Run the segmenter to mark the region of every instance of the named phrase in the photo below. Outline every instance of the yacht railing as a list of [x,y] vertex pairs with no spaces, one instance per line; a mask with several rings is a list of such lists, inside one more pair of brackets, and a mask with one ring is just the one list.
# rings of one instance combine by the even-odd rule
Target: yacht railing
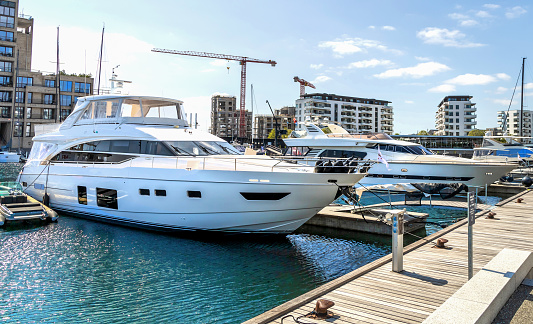
[[242,171],[261,171],[268,170],[272,172],[283,170],[287,172],[294,170],[308,170],[308,172],[316,172],[315,165],[318,161],[329,161],[333,164],[339,161],[343,161],[342,165],[329,165],[326,167],[333,172],[326,173],[340,173],[348,168],[352,173],[359,172],[365,173],[376,162],[369,160],[349,160],[356,162],[349,165],[344,165],[348,159],[344,158],[321,158],[299,157],[276,157],[275,159],[264,157],[227,157],[217,156],[195,157],[181,157],[177,156],[161,157],[146,157],[138,156],[116,162],[76,161],[43,161],[41,165],[52,164],[68,164],[75,165],[79,167],[89,167],[98,168],[112,165],[128,167],[141,167],[159,169],[211,170]]

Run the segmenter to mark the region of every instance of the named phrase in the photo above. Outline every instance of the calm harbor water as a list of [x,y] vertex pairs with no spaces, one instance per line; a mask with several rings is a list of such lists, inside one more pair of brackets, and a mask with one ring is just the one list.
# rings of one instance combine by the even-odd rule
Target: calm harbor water
[[[383,256],[390,253],[390,238],[343,231],[328,231],[307,226],[292,235],[259,237],[220,235],[185,236],[156,233],[107,224],[61,215],[57,223],[47,224],[34,223],[13,225],[0,230],[0,322],[72,322],[129,323],[159,322],[174,323],[239,323]],[[435,219],[464,217],[465,211],[433,209]],[[1,166],[0,178],[4,181],[13,179],[21,166]],[[416,239],[405,237],[408,242]]]

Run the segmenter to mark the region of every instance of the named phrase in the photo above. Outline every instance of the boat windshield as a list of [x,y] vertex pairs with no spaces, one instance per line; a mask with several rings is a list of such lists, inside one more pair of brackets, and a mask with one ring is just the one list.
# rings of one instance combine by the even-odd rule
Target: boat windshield
[[384,133],[368,133],[366,134],[327,134],[328,137],[334,137],[349,138],[353,138],[367,140],[392,140],[392,138],[388,135]]
[[227,142],[203,141],[172,141],[170,142],[166,142],[176,153],[178,155],[192,155],[196,156],[219,155],[240,155],[241,153]]
[[378,149],[378,146],[381,151],[388,151],[400,153],[405,153],[419,155],[433,155],[434,153],[423,146],[421,145],[409,145],[411,146],[395,145],[391,144],[385,145],[379,145],[375,145],[370,148],[377,149]]

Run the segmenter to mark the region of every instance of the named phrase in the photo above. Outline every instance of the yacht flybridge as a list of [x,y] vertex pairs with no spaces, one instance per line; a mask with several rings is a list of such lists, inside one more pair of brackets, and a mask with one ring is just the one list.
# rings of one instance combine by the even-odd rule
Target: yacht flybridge
[[[469,186],[484,186],[492,183],[518,166],[517,164],[501,162],[484,162],[468,159],[434,154],[420,144],[396,140],[383,133],[369,134],[349,134],[345,129],[338,125],[326,122],[311,122],[307,121],[304,126],[304,130],[292,132],[290,137],[283,140],[288,147],[285,155],[321,158],[354,158],[386,161],[387,164],[381,163],[374,165],[367,176],[359,182],[364,185],[375,185],[401,183],[463,183]],[[383,158],[378,158],[379,154]]]
[[56,210],[95,219],[166,231],[183,230],[206,230],[211,231],[285,233],[295,230],[335,198],[339,188],[352,186],[365,176],[353,167],[349,173],[316,173],[314,167],[286,162],[263,156],[240,155],[231,145],[216,136],[190,128],[183,116],[182,101],[151,97],[127,96],[91,96],[79,98],[75,109],[56,132],[36,136],[30,155],[19,177],[27,193],[46,202]]

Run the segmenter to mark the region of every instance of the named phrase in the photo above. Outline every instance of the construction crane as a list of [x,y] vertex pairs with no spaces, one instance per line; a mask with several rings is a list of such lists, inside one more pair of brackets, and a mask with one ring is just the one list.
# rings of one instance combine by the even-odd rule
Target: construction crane
[[300,97],[303,97],[305,93],[305,86],[308,86],[314,89],[316,89],[316,87],[311,83],[305,80],[299,78],[299,77],[296,76],[293,78],[294,82],[299,82],[300,84]]
[[255,59],[247,57],[201,52],[172,50],[164,49],[160,49],[154,48],[151,52],[156,52],[163,53],[183,55],[229,60],[239,61],[241,68],[241,76],[240,99],[239,133],[239,137],[246,138],[246,128],[245,105],[246,83],[246,63],[265,63],[270,64],[274,67],[278,62],[271,60],[263,60]]

